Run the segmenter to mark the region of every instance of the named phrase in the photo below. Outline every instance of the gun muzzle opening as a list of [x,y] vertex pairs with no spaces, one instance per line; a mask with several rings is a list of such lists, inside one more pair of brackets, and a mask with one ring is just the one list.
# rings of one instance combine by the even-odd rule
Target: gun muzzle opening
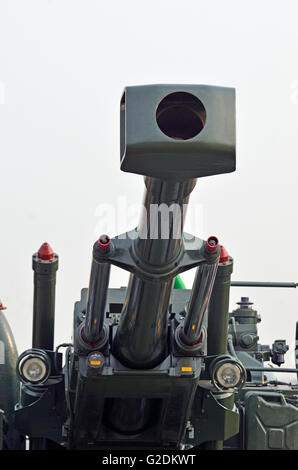
[[186,92],[175,92],[165,96],[158,105],[156,113],[156,121],[161,131],[167,136],[177,140],[187,140],[192,138],[199,134],[205,126],[206,118],[206,111],[204,105],[197,97],[190,93]]
[[218,247],[219,243],[218,238],[214,236],[211,236],[207,239],[206,246],[207,251],[211,253],[216,251]]
[[98,240],[98,244],[99,248],[103,250],[103,251],[107,251],[109,249],[111,242],[111,240],[109,236],[105,234],[104,234],[100,236]]

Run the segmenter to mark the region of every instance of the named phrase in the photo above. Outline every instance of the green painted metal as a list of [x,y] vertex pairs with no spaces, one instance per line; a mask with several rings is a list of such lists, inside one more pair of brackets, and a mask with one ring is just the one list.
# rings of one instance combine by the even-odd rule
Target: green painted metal
[[5,437],[5,442],[14,443],[16,438],[13,427],[13,415],[14,407],[18,400],[19,396],[19,382],[16,373],[16,365],[18,354],[14,337],[8,322],[4,313],[0,309],[0,408],[4,411],[6,419],[9,425],[9,433]]
[[292,400],[279,393],[271,393],[262,391],[254,392],[250,391],[245,395],[246,411],[246,450],[298,450],[298,402],[297,398]]
[[4,313],[0,309],[0,381],[1,385],[0,390],[0,407],[7,414],[11,413],[17,400],[18,396],[19,381],[18,381],[15,368],[18,355],[16,344],[10,327]]
[[175,277],[174,288],[175,289],[186,289],[186,287],[183,281],[179,275]]
[[[180,180],[218,174],[235,171],[235,89],[229,88],[201,85],[187,85],[183,84],[173,85],[163,84],[165,85],[154,85],[127,87],[121,101],[121,144],[120,149],[121,169],[125,171],[165,179]],[[202,125],[198,134],[189,139],[173,135],[172,138],[162,132],[158,124],[157,112],[160,102],[167,97],[176,92],[193,96],[200,101],[205,109],[205,116],[201,114],[201,109],[193,109],[190,115],[199,116]],[[167,115],[171,125],[176,119],[180,125],[184,123],[178,113],[172,113],[173,109],[182,112],[191,106],[186,98],[186,102],[172,102],[162,110],[163,116]]]
[[195,446],[199,446],[203,449],[221,449],[223,446],[223,442],[239,432],[239,413],[234,407],[234,393],[218,393],[202,389],[198,389],[196,398],[194,401],[192,414],[193,424],[197,430]]

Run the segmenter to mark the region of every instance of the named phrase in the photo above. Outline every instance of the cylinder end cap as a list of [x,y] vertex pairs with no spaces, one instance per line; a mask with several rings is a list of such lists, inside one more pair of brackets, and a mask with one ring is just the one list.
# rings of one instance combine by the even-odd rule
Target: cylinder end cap
[[217,250],[219,243],[218,238],[214,236],[211,236],[207,239],[206,246],[208,252],[213,252]]
[[54,253],[52,247],[46,242],[42,244],[38,251],[38,258],[42,260],[50,260],[54,258]]
[[101,249],[106,251],[110,246],[111,242],[111,240],[109,236],[105,234],[104,234],[100,236],[98,240],[98,245]]
[[221,263],[228,262],[229,260],[229,255],[227,251],[224,247],[225,246],[220,245],[221,250],[220,253],[220,258],[219,263]]

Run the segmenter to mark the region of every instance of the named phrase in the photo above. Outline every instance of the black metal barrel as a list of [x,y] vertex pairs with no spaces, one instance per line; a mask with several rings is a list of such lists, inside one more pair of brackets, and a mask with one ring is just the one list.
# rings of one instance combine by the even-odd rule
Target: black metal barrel
[[42,349],[53,350],[54,342],[55,307],[55,297],[56,275],[58,267],[58,256],[46,242],[41,247],[38,252],[33,255],[32,260],[32,265],[34,272],[34,293],[33,316],[33,330],[32,347]]
[[96,345],[96,343],[100,342],[103,330],[105,311],[110,274],[110,264],[104,261],[105,256],[109,253],[110,245],[110,238],[106,235],[101,235],[94,248],[102,258],[102,262],[100,262],[93,257],[90,277],[85,323],[83,333],[83,339],[90,345]]
[[186,315],[180,338],[184,344],[191,346],[200,342],[204,317],[207,311],[217,269],[218,263],[218,259],[214,258],[213,263],[207,264],[203,264],[197,268],[196,274],[189,303],[187,308]]
[[208,355],[214,355],[225,354],[227,351],[227,337],[228,333],[229,311],[230,281],[233,268],[233,259],[225,253],[225,256],[222,255],[223,249],[222,250],[221,257],[219,262],[208,309],[208,323],[207,346]]
[[[114,352],[122,362],[133,368],[148,368],[153,367],[162,361],[167,352],[167,316],[172,288],[173,280],[162,281],[156,276],[149,280],[140,279],[137,275],[131,274],[127,294],[114,343]],[[182,239],[183,225],[190,192],[194,188],[196,180],[192,179],[181,182],[169,181],[149,177],[145,179],[146,187],[144,209],[138,229],[138,236],[134,243],[134,250],[142,265],[147,266],[148,272],[152,266],[155,268],[160,266],[164,268],[178,257],[182,246]]]

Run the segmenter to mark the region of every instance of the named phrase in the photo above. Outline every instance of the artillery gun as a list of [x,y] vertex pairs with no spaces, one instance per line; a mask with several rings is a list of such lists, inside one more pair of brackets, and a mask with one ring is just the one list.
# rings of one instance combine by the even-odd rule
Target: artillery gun
[[[33,257],[34,295],[32,348],[18,356],[13,336],[3,314],[0,310],[0,409],[0,444],[2,448],[39,450],[60,449],[146,449],[168,450],[177,449],[298,449],[298,385],[279,381],[281,371],[297,374],[298,369],[289,369],[267,366],[268,360],[280,367],[288,347],[283,339],[275,341],[272,347],[260,345],[257,328],[260,318],[248,298],[241,298],[238,308],[229,314],[230,285],[259,285],[231,281],[233,259],[213,234],[206,241],[184,232],[183,227],[189,198],[198,178],[235,171],[235,91],[231,88],[183,85],[126,87],[120,105],[120,161],[122,170],[145,176],[144,206],[138,228],[112,238],[104,233],[94,242],[89,288],[84,288],[74,308],[72,343],[54,346],[55,288],[58,256],[46,242]],[[108,287],[112,264],[131,273],[128,286],[117,289]],[[190,269],[196,269],[192,290],[185,289],[178,275]],[[296,287],[296,283],[258,283],[265,287]]]

